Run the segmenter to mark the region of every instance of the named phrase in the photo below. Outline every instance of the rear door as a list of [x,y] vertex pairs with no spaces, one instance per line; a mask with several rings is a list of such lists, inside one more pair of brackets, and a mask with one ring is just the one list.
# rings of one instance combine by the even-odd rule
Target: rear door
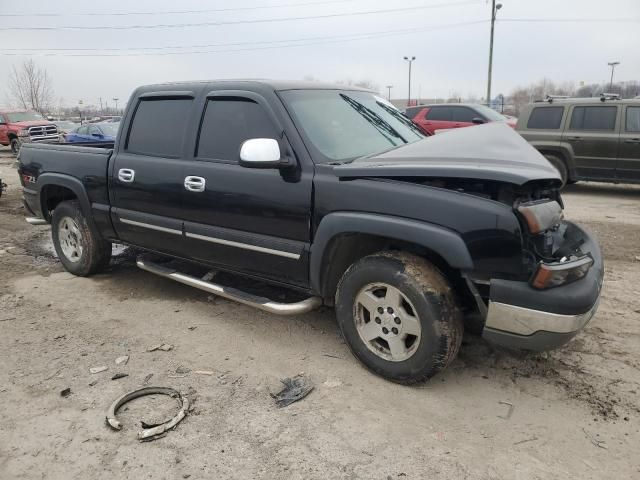
[[272,138],[279,141],[281,152],[294,155],[277,117],[263,97],[253,92],[216,90],[208,93],[199,108],[202,114],[198,135],[184,170],[185,177],[201,183],[201,189],[183,189],[183,215],[185,232],[191,257],[201,261],[239,271],[246,274],[274,279],[301,286],[308,286],[308,250],[310,242],[310,220],[313,167],[300,165],[290,170],[245,168],[239,165],[239,150],[244,141],[253,138]]
[[424,121],[420,124],[431,134],[434,134],[436,130],[447,129],[454,128],[453,115],[452,109],[448,106],[433,106],[429,108],[424,117]]
[[119,142],[119,149],[111,163],[110,188],[113,224],[119,237],[126,242],[163,252],[182,256],[186,253],[181,215],[181,203],[185,173],[184,162],[186,132],[193,127],[190,123],[194,116],[194,94],[190,92],[149,92],[136,99],[133,114],[127,125],[128,129],[119,134],[127,136]]
[[573,151],[577,176],[584,179],[603,180],[615,180],[615,174],[618,145],[619,117],[620,109],[618,105],[604,104],[606,105],[575,105],[570,108],[568,124],[563,133],[562,140],[570,145]]
[[632,181],[636,182],[640,181],[640,105],[625,105],[622,116],[623,122],[619,138],[618,157],[616,165],[616,178],[620,181]]
[[2,114],[0,114],[0,144],[7,145],[9,144],[8,133],[8,128],[6,123],[7,121],[6,117]]

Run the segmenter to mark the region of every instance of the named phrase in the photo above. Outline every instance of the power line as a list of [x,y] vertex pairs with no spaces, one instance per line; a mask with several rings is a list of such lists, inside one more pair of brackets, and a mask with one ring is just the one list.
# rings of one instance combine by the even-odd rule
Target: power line
[[128,16],[143,15],[145,16],[154,15],[208,13],[220,12],[241,11],[290,7],[298,7],[331,4],[360,1],[361,0],[325,0],[323,1],[318,1],[302,3],[288,3],[269,5],[246,7],[239,7],[215,9],[186,10],[168,11],[142,11],[120,12],[104,12],[98,13],[94,12],[78,13],[6,13],[0,14],[0,17],[61,17],[78,16],[82,17],[87,16]]
[[438,8],[454,7],[474,4],[479,5],[479,0],[472,0],[453,3],[445,3],[398,8],[329,14],[306,16],[286,17],[262,19],[210,22],[166,24],[111,26],[74,26],[42,27],[0,27],[0,31],[47,31],[70,30],[123,30],[146,29],[173,28],[216,26],[282,22],[343,17],[347,17],[411,11]]
[[[172,52],[147,52],[125,53],[44,53],[35,55],[22,53],[0,53],[0,56],[21,56],[25,55],[34,56],[92,57],[121,57],[144,56],[160,56],[217,53],[262,50],[278,48],[286,48],[346,42],[359,40],[374,39],[432,31],[487,23],[488,19],[450,24],[426,26],[418,28],[371,32],[356,34],[319,37],[309,37],[297,39],[228,43],[212,44],[205,47],[219,47],[273,44],[264,46],[229,49],[182,51]],[[150,47],[159,49],[190,48],[186,47]]]
[[640,22],[640,18],[566,18],[500,18],[495,21],[503,23],[506,22],[539,23],[633,23]]
[[[308,37],[292,39],[278,40],[262,40],[227,43],[201,44],[176,46],[140,47],[106,48],[87,48],[83,47],[67,48],[3,48],[4,51],[12,51],[21,52],[34,51],[39,52],[60,51],[64,52],[68,51],[75,52],[91,51],[96,52],[112,52],[150,50],[156,51],[161,50],[207,48],[237,46],[271,44],[332,39],[347,38],[363,36],[380,35],[388,36],[423,32],[430,29],[438,29],[472,25],[489,22],[487,20],[473,21],[413,28],[368,32],[364,32],[360,34],[352,34]],[[184,52],[171,52],[177,54],[186,53]]]

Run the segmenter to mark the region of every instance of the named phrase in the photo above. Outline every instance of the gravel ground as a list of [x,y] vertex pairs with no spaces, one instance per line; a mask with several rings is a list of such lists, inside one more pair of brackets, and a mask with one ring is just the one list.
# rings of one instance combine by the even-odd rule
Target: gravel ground
[[[466,335],[459,357],[447,371],[420,387],[401,387],[371,375],[350,356],[328,308],[292,318],[278,317],[220,299],[135,269],[133,252],[120,249],[108,273],[79,279],[63,271],[53,254],[48,227],[31,227],[24,222],[17,177],[7,150],[0,149],[0,176],[10,187],[0,199],[0,437],[0,479],[174,478],[413,479],[565,479],[640,478],[640,399],[640,240],[640,187],[583,183],[569,187],[565,195],[566,217],[586,224],[600,239],[606,260],[606,278],[600,310],[584,332],[562,349],[544,354],[512,353],[495,348],[475,336]],[[104,423],[106,409],[117,396],[145,385],[170,386],[188,394],[194,409],[176,429],[157,441],[140,444],[135,437],[141,419],[150,423],[173,415],[175,401],[167,397],[148,397],[129,403],[120,414],[124,429],[114,433]],[[302,372],[316,384],[315,390],[303,400],[280,410],[269,394],[277,390],[279,380]],[[146,352],[149,346],[165,342],[174,346],[173,350]],[[89,374],[90,367],[107,366],[105,373]],[[126,365],[114,364],[121,354],[131,357]],[[110,378],[121,371],[129,375],[116,381]],[[67,387],[72,393],[65,398],[59,393]]]

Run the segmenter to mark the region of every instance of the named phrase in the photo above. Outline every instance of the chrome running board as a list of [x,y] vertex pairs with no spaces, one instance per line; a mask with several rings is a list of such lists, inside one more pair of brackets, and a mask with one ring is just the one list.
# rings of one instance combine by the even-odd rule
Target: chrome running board
[[278,303],[266,298],[253,295],[234,288],[221,286],[192,276],[181,273],[172,268],[168,268],[146,260],[142,258],[138,258],[136,263],[139,268],[163,277],[168,278],[180,283],[191,286],[215,295],[247,305],[271,313],[282,315],[293,315],[305,313],[315,309],[322,305],[322,299],[319,297],[311,297],[295,303]]
[[44,219],[37,217],[26,217],[25,219],[27,223],[31,224],[32,225],[46,225],[48,222]]

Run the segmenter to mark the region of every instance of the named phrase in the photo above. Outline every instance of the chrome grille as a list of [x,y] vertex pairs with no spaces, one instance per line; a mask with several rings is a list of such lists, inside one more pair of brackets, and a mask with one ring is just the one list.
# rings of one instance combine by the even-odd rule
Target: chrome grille
[[56,125],[43,125],[41,126],[33,126],[28,129],[31,141],[36,141],[50,139],[58,136],[58,131]]

